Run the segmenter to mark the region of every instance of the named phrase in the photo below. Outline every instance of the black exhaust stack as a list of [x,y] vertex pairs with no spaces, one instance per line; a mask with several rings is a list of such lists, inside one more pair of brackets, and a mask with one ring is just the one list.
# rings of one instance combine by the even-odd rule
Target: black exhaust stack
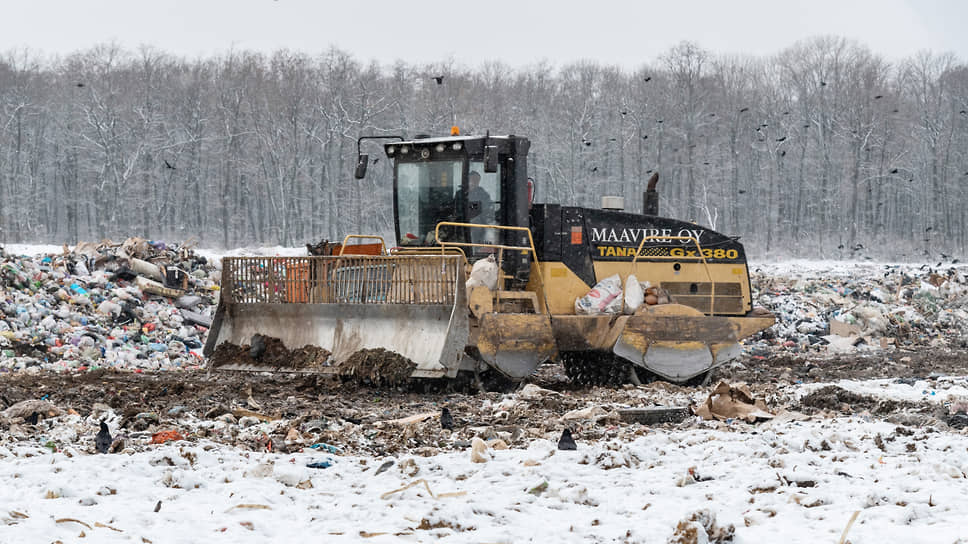
[[656,171],[649,179],[647,187],[647,191],[643,193],[643,215],[658,215],[659,203],[659,196],[656,188],[659,177],[658,173]]

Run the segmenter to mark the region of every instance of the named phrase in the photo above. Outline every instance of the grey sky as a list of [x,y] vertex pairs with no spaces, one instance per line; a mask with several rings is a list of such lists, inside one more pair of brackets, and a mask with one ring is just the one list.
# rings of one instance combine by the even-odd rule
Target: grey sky
[[486,60],[498,60],[517,67],[543,60],[559,65],[586,58],[631,69],[651,61],[681,40],[691,40],[714,52],[765,55],[774,53],[803,38],[827,33],[852,38],[894,61],[922,50],[951,51],[968,60],[968,34],[955,27],[968,19],[968,0],[664,0],[660,1],[566,0],[490,0],[483,2],[456,2],[264,0],[5,0],[2,4],[3,30],[0,34],[0,51],[24,47],[47,53],[62,54],[113,41],[131,49],[146,43],[169,52],[190,57],[205,56],[232,48],[268,51],[284,48],[316,54],[334,45],[362,61],[376,60],[386,64],[398,59],[414,63],[448,61],[474,68]]

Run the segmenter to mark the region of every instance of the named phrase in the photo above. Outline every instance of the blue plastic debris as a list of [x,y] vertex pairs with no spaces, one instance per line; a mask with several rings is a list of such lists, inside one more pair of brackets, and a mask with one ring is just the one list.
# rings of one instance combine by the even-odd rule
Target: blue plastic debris
[[308,446],[312,449],[316,449],[328,452],[329,453],[338,454],[343,450],[336,446],[324,443],[317,443],[310,446]]
[[309,463],[306,465],[308,468],[323,469],[331,467],[333,464],[332,458],[327,458],[326,460],[316,461]]

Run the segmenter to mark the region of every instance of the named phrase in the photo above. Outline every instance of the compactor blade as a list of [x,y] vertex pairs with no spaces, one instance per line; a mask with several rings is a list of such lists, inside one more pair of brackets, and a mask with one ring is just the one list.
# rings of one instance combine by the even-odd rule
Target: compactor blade
[[555,357],[557,350],[549,316],[545,314],[515,313],[487,313],[481,317],[477,346],[485,362],[509,378],[516,380],[521,380],[531,375],[541,363]]
[[223,263],[223,296],[206,348],[207,357],[225,342],[238,346],[249,345],[255,335],[279,339],[286,348],[294,351],[307,345],[321,348],[331,353],[325,362],[312,366],[280,365],[278,359],[266,364],[249,357],[216,367],[223,370],[257,370],[338,373],[340,365],[362,350],[385,350],[403,357],[416,365],[411,377],[439,377],[456,374],[467,340],[468,330],[462,262],[459,257],[427,256],[346,256],[273,259],[259,258],[227,258]]
[[691,307],[675,304],[650,306],[633,316],[629,317],[613,348],[615,354],[672,382],[684,382],[734,358],[742,352],[738,341],[773,324],[774,316],[737,317],[707,316]]

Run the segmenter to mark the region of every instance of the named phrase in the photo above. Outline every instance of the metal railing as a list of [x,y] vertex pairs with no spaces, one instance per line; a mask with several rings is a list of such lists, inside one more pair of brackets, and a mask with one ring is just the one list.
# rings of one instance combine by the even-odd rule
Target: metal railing
[[[550,309],[547,302],[547,294],[544,287],[542,271],[535,249],[531,229],[524,227],[508,226],[444,221],[437,224],[435,230],[435,238],[442,247],[472,247],[491,248],[499,250],[497,258],[499,271],[503,270],[503,251],[508,250],[530,252],[537,273],[538,282],[542,295],[545,312],[550,314]],[[474,229],[475,228],[502,231],[522,232],[527,234],[528,246],[515,246],[502,244],[486,243],[440,241],[440,227],[454,227]]]
[[[703,253],[701,245],[698,239],[692,236],[647,236],[642,239],[638,247],[631,263],[630,273],[635,275],[638,270],[637,266],[639,257],[642,256],[642,250],[645,243],[651,240],[661,240],[665,241],[674,240],[692,241],[696,248],[696,255],[689,256],[689,255],[678,256],[670,255],[649,255],[649,259],[660,260],[680,261],[682,260],[701,261],[708,280],[710,285],[709,306],[708,312],[703,312],[709,315],[713,315],[715,306],[715,283],[712,278],[707,260]],[[664,246],[653,246],[656,247],[666,247]]]
[[469,264],[466,254],[461,247],[429,246],[400,246],[389,249],[389,255],[453,255],[460,256],[463,260],[465,264]]
[[344,255],[340,256],[295,257],[227,257],[223,259],[222,296],[226,303],[237,304],[278,303],[303,304],[329,303],[368,304],[453,304],[463,262],[460,256],[421,255],[417,256],[370,256]]

